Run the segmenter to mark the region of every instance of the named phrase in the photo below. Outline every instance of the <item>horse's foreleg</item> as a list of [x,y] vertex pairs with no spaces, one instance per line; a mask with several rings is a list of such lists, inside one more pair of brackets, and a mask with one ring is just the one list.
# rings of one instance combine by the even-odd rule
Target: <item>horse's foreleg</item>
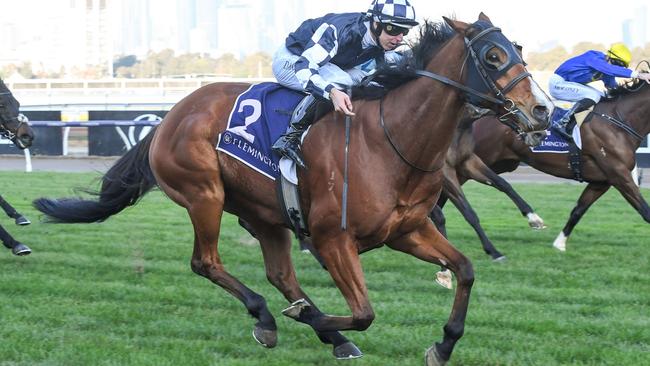
[[335,234],[327,230],[316,230],[312,229],[312,236],[314,245],[323,259],[332,278],[344,297],[352,312],[352,316],[331,316],[320,313],[311,315],[307,312],[311,306],[306,300],[297,302],[283,312],[286,315],[300,321],[308,323],[316,330],[322,332],[344,330],[364,330],[368,328],[374,319],[374,313],[370,304],[356,244],[346,231]]
[[225,270],[218,252],[218,243],[223,205],[223,191],[218,199],[213,195],[202,197],[193,197],[187,208],[194,228],[195,237],[194,248],[191,263],[192,270],[196,273],[207,278],[224,289],[243,303],[250,315],[258,320],[253,333],[254,338],[265,347],[274,347],[277,343],[277,329],[274,317],[270,313],[264,298],[247,287]]
[[432,263],[443,264],[453,271],[457,279],[457,287],[453,307],[447,323],[443,328],[444,332],[443,341],[432,346],[425,354],[426,365],[444,365],[449,359],[456,343],[463,335],[470,294],[474,279],[474,274],[471,261],[456,249],[437,231],[432,223],[427,222],[416,231],[397,240],[386,244],[392,248],[410,254],[424,261]]
[[459,169],[464,177],[496,188],[507,195],[515,204],[520,211],[528,220],[529,226],[534,229],[542,229],[546,228],[542,218],[534,212],[533,208],[520,196],[506,180],[497,174],[484,163],[477,155],[473,154]]
[[446,174],[445,173],[443,190],[445,195],[447,196],[461,213],[467,222],[470,224],[477,234],[481,242],[483,248],[486,253],[491,256],[493,260],[498,261],[504,260],[505,256],[498,251],[491,242],[480,224],[479,217],[468,202],[456,177]]
[[[309,320],[323,316],[312,300],[301,289],[296,277],[291,257],[291,239],[290,232],[283,228],[273,227],[260,223],[256,223],[255,232],[259,233],[258,238],[261,245],[268,280],[283,294],[290,304],[295,304],[304,301],[311,305],[304,309],[296,320],[309,324]],[[345,359],[361,357],[362,353],[358,348],[338,331],[321,331],[314,329],[320,340],[324,343],[333,345],[333,354],[340,359]]]
[[605,183],[589,183],[583,191],[571,213],[569,218],[563,229],[553,243],[553,247],[561,251],[566,251],[566,241],[574,228],[590,206],[604,194],[610,187],[610,185]]
[[0,194],[0,206],[9,217],[14,219],[16,224],[19,225],[27,225],[31,223],[30,221],[21,214],[17,212],[13,206],[11,206]]

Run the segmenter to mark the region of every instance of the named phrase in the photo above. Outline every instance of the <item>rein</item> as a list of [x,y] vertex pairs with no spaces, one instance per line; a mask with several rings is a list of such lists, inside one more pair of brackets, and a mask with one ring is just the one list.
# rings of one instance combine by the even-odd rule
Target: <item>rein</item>
[[480,98],[499,105],[503,105],[506,103],[504,100],[498,99],[483,93],[477,91],[462,84],[443,76],[424,70],[415,70],[415,75],[427,77],[445,84],[456,88],[466,93],[467,94],[471,94]]
[[[506,98],[505,95],[510,91],[521,81],[531,76],[529,72],[522,72],[511,80],[508,83],[504,88],[499,89],[493,79],[483,65],[472,46],[475,42],[488,34],[492,32],[501,32],[501,29],[497,27],[489,27],[481,32],[470,40],[465,36],[465,47],[471,57],[478,72],[482,80],[491,90],[496,96],[496,98],[481,92],[444,76],[433,73],[426,70],[414,70],[415,75],[432,79],[455,88],[463,92],[466,96],[471,95],[503,107],[507,112],[498,118],[499,120],[514,130],[520,137],[526,133],[515,123],[510,121],[508,117],[512,115],[520,116],[520,120],[526,121],[526,125],[530,127],[532,124],[511,99]],[[428,173],[437,171],[440,168],[423,168],[418,166],[407,159],[399,149],[390,134],[385,124],[383,109],[383,103],[384,97],[382,96],[380,100],[379,117],[380,123],[389,142],[392,148],[403,161],[412,168],[422,172]],[[509,57],[509,63],[503,66],[499,71],[507,70],[513,64],[511,55],[505,50]],[[362,84],[368,84],[375,76],[371,76],[366,78]],[[464,65],[469,57],[465,57]]]
[[379,117],[380,123],[388,140],[390,144],[393,149],[402,160],[408,165],[416,170],[427,173],[435,172],[440,168],[432,168],[428,169],[419,167],[410,161],[404,156],[396,145],[391,136],[385,124],[383,115],[383,105],[384,97],[380,98],[379,111]]

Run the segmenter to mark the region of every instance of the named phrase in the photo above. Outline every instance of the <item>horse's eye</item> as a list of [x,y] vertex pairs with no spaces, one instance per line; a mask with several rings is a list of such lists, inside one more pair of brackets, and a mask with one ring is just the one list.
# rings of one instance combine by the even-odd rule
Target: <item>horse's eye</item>
[[498,50],[495,46],[494,48],[490,49],[485,55],[485,60],[486,66],[491,68],[498,69],[501,64],[502,63],[499,55]]

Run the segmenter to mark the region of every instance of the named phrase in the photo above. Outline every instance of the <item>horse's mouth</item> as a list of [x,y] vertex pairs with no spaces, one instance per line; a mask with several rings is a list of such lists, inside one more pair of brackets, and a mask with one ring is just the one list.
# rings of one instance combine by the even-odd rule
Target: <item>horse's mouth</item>
[[33,139],[31,136],[27,135],[28,136],[15,137],[17,138],[12,139],[12,141],[16,147],[17,147],[22,150],[28,148],[32,145]]
[[527,145],[531,147],[536,147],[540,145],[542,141],[546,138],[547,135],[545,130],[541,130],[543,131],[535,131],[529,132],[524,135],[524,139],[523,139],[526,144]]

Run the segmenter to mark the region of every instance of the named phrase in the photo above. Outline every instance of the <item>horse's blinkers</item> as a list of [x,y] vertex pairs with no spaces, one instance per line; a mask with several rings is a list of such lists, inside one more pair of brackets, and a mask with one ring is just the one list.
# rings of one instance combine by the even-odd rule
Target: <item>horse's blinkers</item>
[[[516,46],[501,33],[501,29],[482,21],[473,23],[473,27],[481,29],[478,34],[471,38],[464,38],[468,52],[468,59],[471,55],[473,62],[469,64],[467,78],[468,86],[487,94],[494,93],[499,100],[503,102],[502,106],[507,112],[498,119],[514,128],[519,134],[524,132],[514,124],[505,122],[512,115],[525,125],[526,129],[533,130],[534,125],[523,112],[522,113],[512,100],[506,98],[505,95],[521,81],[531,76],[529,72],[523,72],[511,80],[506,86],[501,89],[496,85],[496,80],[503,76],[514,66],[518,64],[525,64]],[[495,47],[501,50],[506,56],[506,61],[497,67],[487,62],[487,54]],[[468,95],[468,102],[480,106],[486,106],[486,100],[475,95]]]

